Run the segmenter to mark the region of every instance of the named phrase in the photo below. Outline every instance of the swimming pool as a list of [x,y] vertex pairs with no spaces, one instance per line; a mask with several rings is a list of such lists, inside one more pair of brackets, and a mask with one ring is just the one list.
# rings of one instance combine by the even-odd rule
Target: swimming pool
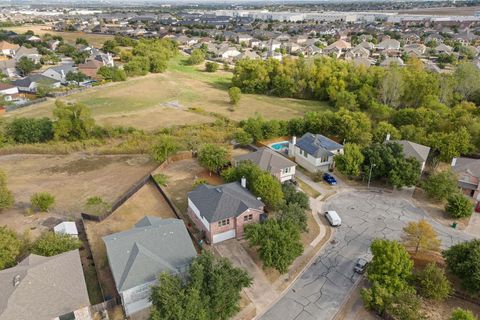
[[289,143],[288,141],[281,141],[283,142],[278,142],[270,145],[270,149],[271,148],[277,151],[283,151],[288,149]]

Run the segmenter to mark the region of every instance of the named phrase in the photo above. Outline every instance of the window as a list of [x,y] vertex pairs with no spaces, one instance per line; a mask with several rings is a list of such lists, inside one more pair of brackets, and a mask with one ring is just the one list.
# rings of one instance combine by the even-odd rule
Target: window
[[219,221],[218,224],[219,227],[223,227],[224,226],[229,225],[229,221],[230,221],[229,219],[226,219]]
[[253,220],[253,214],[248,214],[250,215],[245,215],[244,218],[244,222],[251,221]]
[[288,167],[283,170],[285,174],[286,173],[289,173],[290,172],[290,168]]

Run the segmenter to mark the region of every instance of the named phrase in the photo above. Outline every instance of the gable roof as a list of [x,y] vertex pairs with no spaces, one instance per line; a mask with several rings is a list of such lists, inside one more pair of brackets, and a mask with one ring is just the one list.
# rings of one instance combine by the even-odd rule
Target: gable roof
[[12,44],[6,41],[1,41],[0,44],[0,50],[7,50],[11,49],[15,50],[19,48],[20,46],[16,44]]
[[154,281],[160,272],[165,271],[171,273],[182,273],[197,254],[183,221],[178,219],[163,219],[147,216],[140,220],[133,229],[109,235],[102,238],[106,246],[108,259],[118,292],[121,292],[137,286]]
[[456,172],[467,172],[472,175],[477,177],[480,178],[480,159],[467,158],[463,157],[460,157],[456,159],[455,163],[456,164],[452,166],[452,169]]
[[234,157],[234,160],[237,162],[245,161],[249,160],[256,164],[261,170],[267,171],[273,174],[277,173],[281,170],[288,167],[296,166],[295,163],[274,151],[269,148],[261,148],[254,152],[247,154]]
[[248,209],[259,209],[263,207],[264,203],[251,194],[248,190],[244,188],[237,182],[233,182],[223,185],[215,186],[203,184],[197,187],[192,191],[188,193],[188,199],[197,207],[200,212],[200,215],[206,219],[210,223],[222,220],[228,218],[237,217]]
[[17,51],[15,55],[16,58],[23,57],[21,56],[28,55],[39,54],[37,49],[33,47],[34,48],[29,48],[22,46]]
[[333,155],[332,151],[336,150],[343,149],[343,145],[340,144],[320,134],[316,134],[306,133],[296,142],[296,146],[308,153],[316,158],[319,158]]
[[97,60],[88,60],[87,62],[83,64],[79,64],[78,67],[80,69],[98,69],[103,66],[103,63]]
[[[31,254],[16,266],[11,268],[0,271],[0,320],[29,320],[33,319],[40,320],[49,320],[84,307],[90,305],[78,249],[55,256],[45,257]],[[19,276],[19,284],[14,286],[15,276]]]
[[403,152],[406,157],[412,157],[416,158],[419,162],[425,162],[427,159],[430,151],[430,147],[429,147],[416,143],[406,140],[392,140],[386,142],[396,143],[402,145],[403,149]]
[[65,75],[70,71],[74,72],[77,69],[71,64],[63,64],[55,66],[54,66],[47,69],[44,72],[48,70],[51,70],[61,74],[63,70],[63,72]]
[[41,74],[35,74],[21,79],[16,80],[12,83],[16,86],[21,87],[28,87],[33,83],[37,83],[42,82],[48,85],[50,85],[59,82],[51,78],[45,76]]

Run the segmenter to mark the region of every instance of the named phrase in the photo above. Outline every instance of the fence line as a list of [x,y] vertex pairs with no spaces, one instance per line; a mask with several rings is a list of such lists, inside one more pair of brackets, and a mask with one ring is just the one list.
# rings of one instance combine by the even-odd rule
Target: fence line
[[41,98],[33,100],[27,102],[23,104],[15,105],[10,105],[5,107],[6,112],[14,111],[15,110],[26,107],[43,102],[47,100],[47,98]]

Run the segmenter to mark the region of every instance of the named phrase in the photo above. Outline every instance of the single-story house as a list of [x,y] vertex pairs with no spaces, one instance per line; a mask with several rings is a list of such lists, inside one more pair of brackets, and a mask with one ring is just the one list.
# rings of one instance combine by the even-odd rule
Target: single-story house
[[78,232],[75,221],[65,221],[60,223],[54,227],[54,232],[58,234],[64,234],[69,235],[73,237],[78,238]]
[[17,50],[15,55],[14,58],[17,62],[18,61],[23,57],[26,57],[30,59],[35,63],[40,63],[41,56],[36,48],[27,48],[22,46]]
[[399,50],[400,48],[400,42],[397,40],[388,38],[382,41],[377,45],[377,49],[380,50]]
[[480,201],[480,159],[476,159],[460,157],[453,159],[451,164],[453,171],[458,174],[458,185],[462,192],[466,195],[473,198],[477,201]]
[[388,137],[386,142],[397,143],[403,147],[403,152],[406,158],[413,157],[419,162],[422,173],[424,169],[430,152],[430,147],[426,146],[406,140],[389,140]]
[[88,60],[87,62],[83,64],[79,64],[77,67],[78,71],[82,72],[82,73],[91,78],[96,78],[98,77],[97,73],[99,69],[103,66],[103,63],[97,60]]
[[11,59],[7,60],[1,60],[0,63],[0,72],[7,76],[9,78],[18,77],[19,75],[18,71],[16,67],[16,62],[14,59]]
[[281,182],[283,182],[294,179],[295,173],[296,164],[290,160],[269,148],[261,148],[256,151],[248,154],[237,156],[233,158],[233,165],[236,166],[240,163],[244,161],[250,161],[257,165],[261,169],[268,172],[278,179]]
[[203,231],[208,242],[215,244],[226,240],[235,238],[239,239],[243,237],[244,229],[244,224],[255,223],[260,220],[260,216],[264,211],[264,203],[249,192],[246,188],[246,181],[243,179],[242,184],[235,182],[217,186],[203,184],[198,186],[192,191],[188,193],[188,213],[199,229]]
[[66,75],[70,72],[74,72],[77,70],[76,69],[73,65],[69,64],[62,64],[47,69],[43,72],[41,74],[46,77],[50,78],[54,80],[59,81],[62,83],[66,83],[67,82]]
[[149,308],[151,304],[150,300],[151,287],[157,283],[157,278],[160,273],[165,272],[177,275],[184,275],[193,259],[196,257],[197,253],[183,221],[178,219],[162,219],[157,217],[145,216],[130,230],[120,232],[103,237],[106,248],[109,265],[127,317]]
[[231,47],[227,47],[220,50],[219,49],[218,56],[224,59],[234,58],[240,55],[242,53],[235,48]]
[[18,90],[24,92],[35,93],[39,86],[44,85],[53,88],[57,88],[61,86],[61,82],[45,76],[40,74],[33,74],[35,75],[28,76],[22,79],[14,80],[13,84],[18,87]]
[[12,44],[6,41],[1,41],[0,44],[0,51],[2,55],[9,57],[14,57],[16,53],[16,52],[20,47],[20,46],[16,44]]
[[49,257],[45,257],[31,254],[14,267],[6,269],[0,271],[0,320],[56,320],[60,319],[83,320],[91,320],[89,308],[90,304],[86,284],[81,263],[79,251],[75,250]]
[[8,96],[18,94],[19,92],[17,87],[13,85],[14,84],[0,82],[0,95],[3,96]]
[[311,172],[326,171],[334,167],[334,156],[338,154],[343,154],[343,145],[340,144],[320,134],[305,133],[298,141],[294,136],[289,144],[289,156],[294,158],[296,163]]

